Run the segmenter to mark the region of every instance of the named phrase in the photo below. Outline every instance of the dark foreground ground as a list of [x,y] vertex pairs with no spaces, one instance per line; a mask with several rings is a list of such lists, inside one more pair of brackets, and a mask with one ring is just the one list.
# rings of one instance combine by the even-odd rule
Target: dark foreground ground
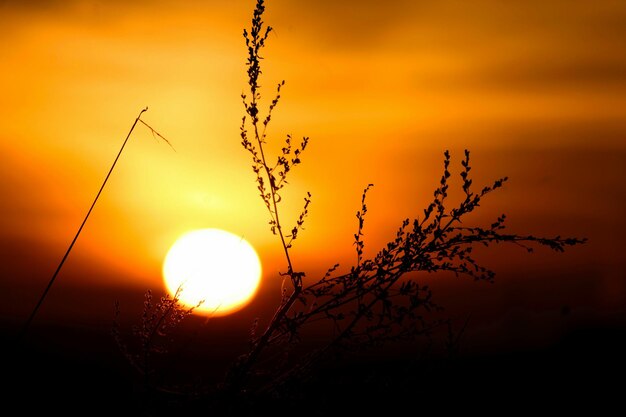
[[[376,415],[375,410],[387,410],[382,415],[418,415],[426,413],[471,412],[491,412],[503,415],[522,410],[534,413],[580,411],[587,409],[595,415],[611,410],[623,410],[626,393],[626,328],[619,326],[595,326],[573,330],[551,345],[533,349],[503,349],[499,353],[465,355],[462,348],[456,357],[436,355],[382,355],[351,361],[341,360],[331,361],[305,382],[291,385],[283,395],[247,401],[237,399],[230,402],[231,412],[214,409],[204,400],[189,401],[163,396],[146,396],[141,389],[141,383],[104,330],[38,327],[30,337],[18,344],[9,332],[4,332],[3,401],[5,407],[15,406],[16,415],[29,415],[36,412],[58,412],[62,415],[170,415],[250,415],[269,416],[286,415],[309,416],[350,415]],[[81,340],[82,345],[73,345],[73,340]]]

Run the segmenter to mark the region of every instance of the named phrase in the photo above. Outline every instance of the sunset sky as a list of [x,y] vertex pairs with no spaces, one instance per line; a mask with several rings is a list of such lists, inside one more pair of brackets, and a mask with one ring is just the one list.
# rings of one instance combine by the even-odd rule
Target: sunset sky
[[[587,237],[590,242],[561,254],[542,249],[532,256],[519,248],[492,248],[481,253],[483,263],[497,272],[495,285],[464,279],[432,281],[438,298],[454,314],[472,314],[490,336],[493,345],[527,338],[556,338],[574,320],[607,320],[626,311],[626,220],[626,3],[622,1],[402,1],[268,0],[265,21],[276,29],[268,38],[261,83],[266,105],[280,80],[287,80],[270,129],[270,140],[280,141],[288,134],[311,137],[302,165],[293,171],[282,209],[286,224],[295,222],[307,190],[313,195],[309,218],[293,249],[294,262],[313,279],[337,261],[346,269],[354,262],[353,235],[363,187],[372,182],[365,231],[366,255],[371,255],[391,238],[403,218],[421,214],[440,178],[444,150],[451,150],[453,174],[458,172],[464,148],[472,152],[474,183],[479,187],[507,175],[511,181],[490,197],[469,220],[488,225],[501,213],[507,213],[511,233]],[[286,270],[279,241],[270,233],[262,201],[258,198],[249,156],[240,145],[239,128],[243,111],[240,95],[246,88],[244,28],[249,26],[254,1],[30,1],[0,0],[0,233],[0,318],[15,325],[25,320],[63,256],[139,111],[149,107],[141,118],[170,141],[175,151],[138,125],[37,320],[76,323],[111,319],[113,300],[129,295],[140,301],[145,288],[163,292],[161,269],[166,251],[183,232],[214,226],[244,237],[260,252],[264,274],[258,298],[242,317],[272,312],[266,308],[279,300],[280,272]]]

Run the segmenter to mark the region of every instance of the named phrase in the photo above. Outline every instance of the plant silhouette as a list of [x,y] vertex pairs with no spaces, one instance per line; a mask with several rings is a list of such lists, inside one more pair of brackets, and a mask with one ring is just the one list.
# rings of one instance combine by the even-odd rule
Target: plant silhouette
[[[310,139],[306,137],[298,140],[287,134],[277,154],[270,155],[268,127],[280,101],[285,82],[280,80],[266,110],[262,105],[262,52],[273,29],[264,22],[265,1],[256,0],[250,28],[243,32],[247,54],[248,91],[241,96],[244,109],[240,130],[241,145],[250,156],[258,194],[267,211],[269,231],[276,237],[284,254],[284,269],[277,278],[285,281],[281,301],[266,325],[261,328],[258,321],[254,323],[248,352],[236,359],[222,383],[209,392],[215,397],[211,400],[204,398],[204,404],[238,405],[257,402],[262,398],[282,398],[325,359],[339,355],[345,357],[353,353],[398,342],[412,341],[442,326],[448,326],[450,350],[458,349],[459,335],[451,330],[450,321],[433,314],[441,310],[434,300],[432,290],[419,282],[424,273],[447,272],[479,281],[494,282],[495,273],[472,257],[475,247],[511,243],[531,252],[541,246],[561,253],[568,247],[584,243],[587,239],[539,236],[506,232],[504,213],[485,226],[468,226],[463,220],[479,207],[483,200],[506,184],[507,176],[477,189],[471,177],[470,151],[466,149],[460,160],[460,202],[451,203],[452,155],[446,150],[443,154],[443,170],[430,204],[413,218],[400,219],[395,237],[370,258],[365,257],[364,227],[367,214],[367,196],[374,184],[366,184],[356,216],[356,230],[354,234],[355,260],[348,272],[339,273],[339,264],[334,265],[321,278],[309,277],[293,261],[291,253],[308,215],[312,197],[310,193],[304,194],[302,208],[293,224],[287,224],[281,208],[283,191],[295,168],[301,164]],[[321,324],[330,329],[323,341],[316,344],[306,343],[307,329]],[[175,299],[168,306],[167,315],[180,308]],[[181,319],[189,312],[183,311],[177,318]],[[142,346],[143,351],[151,351],[149,346]]]

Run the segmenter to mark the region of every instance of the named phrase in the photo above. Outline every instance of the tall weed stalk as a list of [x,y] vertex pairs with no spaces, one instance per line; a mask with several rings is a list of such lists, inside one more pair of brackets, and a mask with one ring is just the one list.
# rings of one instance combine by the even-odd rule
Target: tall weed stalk
[[[268,143],[278,140],[267,132],[280,100],[285,81],[278,81],[270,102],[263,106],[261,84],[263,52],[273,28],[264,23],[265,1],[256,0],[250,28],[243,31],[247,57],[248,90],[241,95],[244,112],[240,127],[240,143],[250,157],[258,194],[266,210],[268,231],[275,235],[284,257],[284,270],[275,278],[288,281],[278,305],[265,326],[259,329],[259,321],[255,322],[248,352],[237,359],[219,388],[228,400],[261,393],[276,395],[281,388],[305,375],[322,359],[332,354],[347,354],[400,341],[412,341],[444,325],[448,326],[451,351],[457,349],[459,335],[453,334],[448,320],[434,318],[441,308],[434,301],[431,287],[420,282],[421,273],[447,272],[479,281],[494,282],[495,273],[472,256],[475,247],[511,243],[529,252],[541,246],[561,253],[568,247],[584,243],[586,239],[556,236],[546,237],[506,232],[506,215],[500,215],[490,224],[474,226],[464,220],[487,198],[506,184],[508,177],[503,177],[477,189],[471,177],[470,151],[466,149],[460,160],[460,202],[454,203],[449,199],[452,156],[449,151],[443,152],[443,167],[441,177],[433,192],[431,204],[413,217],[400,220],[394,238],[368,259],[365,255],[364,225],[367,213],[367,195],[373,185],[369,184],[364,188],[356,218],[356,229],[354,234],[355,260],[347,272],[339,273],[339,263],[333,266],[321,277],[308,277],[294,262],[291,254],[309,213],[312,196],[307,192],[293,223],[286,223],[282,195],[295,168],[301,164],[310,139],[306,136],[296,140],[291,134],[284,135],[278,154],[270,153]],[[322,344],[310,349],[302,342],[307,328],[315,323],[327,323],[332,330]],[[130,361],[145,375],[149,363],[146,357],[151,351],[151,336],[160,326],[152,327],[152,331],[140,330],[143,356],[129,356]],[[169,307],[180,309],[177,304],[162,300]],[[147,300],[146,311],[152,311],[152,304]],[[176,314],[175,325],[185,315]]]

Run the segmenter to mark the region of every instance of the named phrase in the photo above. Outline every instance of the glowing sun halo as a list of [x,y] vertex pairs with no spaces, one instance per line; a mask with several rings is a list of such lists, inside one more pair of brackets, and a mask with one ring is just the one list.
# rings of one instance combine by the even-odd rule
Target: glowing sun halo
[[202,302],[194,311],[217,316],[227,315],[244,307],[256,293],[261,277],[261,265],[257,253],[251,245],[241,237],[220,229],[199,229],[184,234],[172,245],[165,258],[163,265],[163,275],[166,287],[170,294],[174,295],[180,286],[181,290],[179,294],[180,302],[187,307],[195,306]]

